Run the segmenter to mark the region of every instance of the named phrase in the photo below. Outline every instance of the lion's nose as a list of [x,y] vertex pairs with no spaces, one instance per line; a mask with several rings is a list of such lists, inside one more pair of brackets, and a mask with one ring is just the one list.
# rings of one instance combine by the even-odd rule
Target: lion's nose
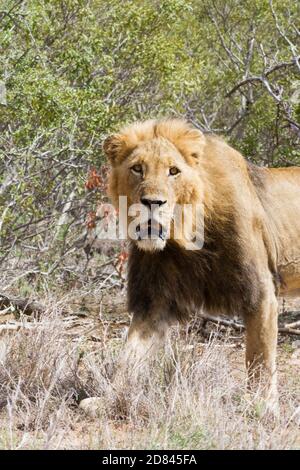
[[142,198],[141,199],[141,203],[150,209],[151,209],[151,206],[156,205],[160,206],[164,205],[167,201],[167,200],[156,199]]

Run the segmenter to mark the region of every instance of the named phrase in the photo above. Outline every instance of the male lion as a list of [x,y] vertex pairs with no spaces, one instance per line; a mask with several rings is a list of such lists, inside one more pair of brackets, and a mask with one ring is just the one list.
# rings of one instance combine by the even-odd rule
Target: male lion
[[[203,309],[211,314],[242,315],[246,328],[246,364],[251,376],[258,370],[266,385],[266,402],[270,410],[277,411],[276,360],[278,294],[300,294],[300,168],[261,168],[250,163],[220,138],[204,134],[181,119],[137,122],[124,128],[119,133],[106,138],[103,148],[112,166],[108,191],[116,207],[120,195],[128,197],[128,205],[138,203],[145,207],[148,215],[146,226],[136,225],[136,239],[131,241],[128,280],[128,307],[133,316],[129,331],[125,357],[139,361],[152,351],[154,345],[162,341],[169,325],[187,318],[190,313]],[[189,249],[187,237],[174,238],[173,216],[175,204],[203,204],[204,228],[203,246],[198,249]],[[157,228],[150,240],[140,236],[142,229],[148,233],[152,224]],[[161,217],[159,222],[153,218],[153,205],[160,207]],[[164,236],[169,231],[170,238]]]

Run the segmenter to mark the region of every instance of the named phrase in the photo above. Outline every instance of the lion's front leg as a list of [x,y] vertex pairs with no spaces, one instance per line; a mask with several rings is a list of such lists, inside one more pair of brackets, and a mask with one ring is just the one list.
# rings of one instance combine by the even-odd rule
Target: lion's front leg
[[113,415],[124,417],[131,413],[131,410],[143,410],[144,406],[141,391],[151,378],[151,363],[159,347],[163,345],[167,330],[168,324],[160,319],[147,318],[146,320],[142,320],[138,317],[134,316],[129,330],[128,337],[125,347],[121,352],[119,360],[117,363],[115,375],[113,379],[108,408]]
[[93,397],[87,398],[81,401],[80,406],[88,415],[94,417],[101,413],[105,404],[110,406],[114,413],[124,413],[129,401],[134,400],[137,395],[137,386],[140,380],[146,377],[149,372],[148,366],[157,351],[164,343],[169,323],[159,316],[159,312],[155,312],[143,319],[138,315],[134,315],[129,329],[128,336],[125,346],[121,351],[117,361],[115,374],[110,387],[105,398]]
[[128,336],[124,349],[121,353],[117,368],[116,376],[114,382],[115,383],[122,379],[122,377],[135,379],[145,371],[150,362],[155,356],[160,347],[162,347],[164,343],[169,325],[168,322],[160,318],[159,315],[155,316],[152,315],[147,318],[141,319],[138,315],[134,315],[129,329]]
[[273,414],[278,416],[279,408],[278,403],[277,380],[276,358],[278,327],[278,303],[274,292],[274,288],[271,283],[267,290],[259,311],[249,314],[245,317],[246,329],[246,364],[248,372],[248,379],[249,389],[259,385],[262,389],[267,410]]

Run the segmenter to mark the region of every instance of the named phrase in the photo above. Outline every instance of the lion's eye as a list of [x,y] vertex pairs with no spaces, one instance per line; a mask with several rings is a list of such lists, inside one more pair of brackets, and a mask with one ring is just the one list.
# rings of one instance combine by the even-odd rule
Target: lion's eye
[[180,173],[180,170],[176,167],[171,167],[169,170],[169,175],[174,176]]
[[142,172],[142,165],[138,164],[134,165],[131,168],[131,169],[133,172],[133,173],[137,174],[141,174]]

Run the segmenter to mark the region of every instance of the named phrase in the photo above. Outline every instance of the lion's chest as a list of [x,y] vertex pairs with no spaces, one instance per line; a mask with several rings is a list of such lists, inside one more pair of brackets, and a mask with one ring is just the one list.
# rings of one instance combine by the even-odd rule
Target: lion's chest
[[129,309],[133,312],[140,312],[144,315],[151,315],[151,310],[160,310],[164,314],[175,317],[180,320],[187,317],[196,309],[202,308],[213,313],[236,314],[243,313],[247,310],[254,310],[259,302],[261,294],[259,280],[254,266],[240,260],[238,256],[231,256],[221,251],[214,252],[206,246],[199,252],[187,252],[171,245],[161,253],[153,254],[143,253],[133,250],[131,254],[129,265],[128,293]]

